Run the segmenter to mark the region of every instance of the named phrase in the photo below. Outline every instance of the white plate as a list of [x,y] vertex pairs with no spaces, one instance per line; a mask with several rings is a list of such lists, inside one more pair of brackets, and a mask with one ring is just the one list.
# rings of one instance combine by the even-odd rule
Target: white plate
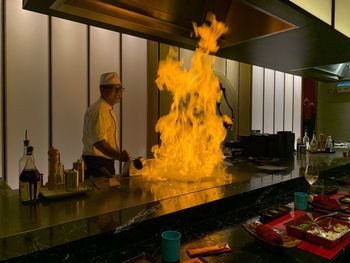
[[258,166],[256,167],[260,170],[271,172],[276,171],[282,171],[288,168],[288,167],[279,166],[265,165],[263,166]]

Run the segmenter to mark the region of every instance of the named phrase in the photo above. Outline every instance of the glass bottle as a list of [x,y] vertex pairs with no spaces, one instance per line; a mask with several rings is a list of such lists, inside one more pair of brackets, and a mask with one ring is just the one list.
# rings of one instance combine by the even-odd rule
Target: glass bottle
[[19,161],[19,174],[18,172],[19,176],[23,170],[25,166],[26,162],[27,147],[28,147],[30,142],[27,138],[27,131],[26,129],[25,134],[24,147],[24,151],[22,156]]
[[332,138],[331,136],[328,136],[326,142],[325,147],[325,151],[328,152],[332,152],[334,151],[333,147],[333,143]]
[[20,175],[19,182],[19,191],[20,199],[23,204],[33,204],[37,202],[39,196],[40,186],[40,174],[35,165],[35,163],[33,155],[33,147],[28,145],[27,150],[26,159],[26,163],[24,168]]
[[318,150],[318,143],[316,135],[316,133],[314,130],[312,139],[310,143],[310,152],[317,152]]
[[307,129],[305,129],[303,140],[303,145],[305,145],[307,150],[309,149],[309,137],[308,136]]

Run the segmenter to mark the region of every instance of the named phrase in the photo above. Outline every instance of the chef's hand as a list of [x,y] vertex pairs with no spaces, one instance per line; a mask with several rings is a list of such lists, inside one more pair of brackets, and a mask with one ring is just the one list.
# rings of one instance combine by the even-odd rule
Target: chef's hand
[[125,162],[129,161],[130,160],[130,156],[128,152],[124,150],[120,153],[120,161]]

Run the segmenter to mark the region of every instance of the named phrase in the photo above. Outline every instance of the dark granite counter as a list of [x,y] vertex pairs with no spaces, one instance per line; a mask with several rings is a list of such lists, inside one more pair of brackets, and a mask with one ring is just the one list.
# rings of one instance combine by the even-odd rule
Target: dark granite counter
[[[117,177],[122,185],[111,188],[105,180],[95,181],[100,189],[91,186],[91,190],[85,195],[55,200],[41,199],[39,203],[33,206],[24,206],[18,201],[18,192],[0,187],[0,259],[12,262],[94,262],[119,262],[145,251],[155,256],[159,253],[159,234],[166,229],[177,229],[182,231],[184,246],[194,240],[208,237],[220,231],[233,231],[235,237],[239,237],[241,230],[238,226],[243,221],[258,215],[262,210],[271,205],[281,203],[285,204],[292,201],[293,191],[307,190],[307,184],[304,178],[300,177],[300,167],[304,166],[306,159],[318,162],[321,172],[343,166],[350,162],[350,158],[344,158],[340,152],[333,154],[296,155],[292,160],[280,160],[278,165],[288,167],[285,170],[271,174],[258,170],[256,162],[247,161],[228,166],[226,176],[219,175],[203,182],[150,182],[140,176],[128,178]],[[252,238],[244,237],[245,240],[252,242]],[[251,253],[247,249],[247,257]],[[263,262],[271,262],[265,258]]]

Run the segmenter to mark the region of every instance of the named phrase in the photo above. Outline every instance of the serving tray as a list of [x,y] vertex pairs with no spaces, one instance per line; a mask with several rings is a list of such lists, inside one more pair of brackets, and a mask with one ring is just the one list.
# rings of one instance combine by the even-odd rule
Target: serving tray
[[69,191],[61,190],[49,190],[46,188],[42,188],[40,189],[40,193],[44,198],[48,199],[52,199],[63,198],[78,195],[85,194],[89,189],[88,187],[81,185],[80,185],[77,191],[67,192]]

